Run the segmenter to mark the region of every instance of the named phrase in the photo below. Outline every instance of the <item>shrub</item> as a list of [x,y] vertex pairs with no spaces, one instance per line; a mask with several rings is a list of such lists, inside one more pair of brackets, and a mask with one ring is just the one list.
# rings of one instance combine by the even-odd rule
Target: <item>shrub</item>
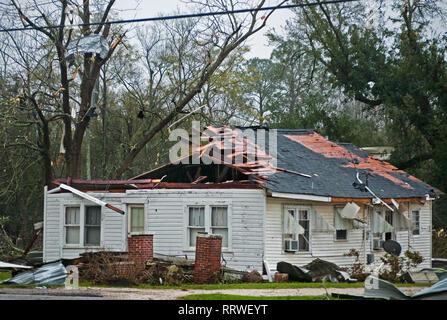
[[434,230],[432,234],[433,255],[433,257],[438,258],[447,258],[447,232],[443,229],[442,229],[438,231]]
[[351,277],[358,280],[359,281],[363,282],[370,274],[371,273],[365,272],[364,266],[365,265],[360,262],[360,253],[358,250],[354,249],[349,249],[351,250],[347,253],[343,255],[346,256],[351,256],[355,258],[354,262],[352,266],[353,267],[348,268],[347,272],[349,273]]
[[394,255],[387,253],[379,259],[384,263],[384,267],[380,270],[379,274],[379,278],[392,282],[400,282],[402,274],[409,271],[413,268],[417,267],[421,263],[423,262],[423,258],[419,252],[408,250],[404,252],[404,257],[398,257]]

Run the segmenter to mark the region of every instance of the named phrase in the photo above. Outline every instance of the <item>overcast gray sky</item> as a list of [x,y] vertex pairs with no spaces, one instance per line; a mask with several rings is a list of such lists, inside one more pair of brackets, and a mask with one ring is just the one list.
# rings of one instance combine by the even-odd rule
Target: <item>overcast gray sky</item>
[[[118,0],[114,7],[121,11],[120,15],[125,19],[154,17],[160,14],[167,15],[171,14],[178,8],[181,13],[191,13],[187,6],[183,1],[179,0]],[[279,32],[287,19],[293,16],[293,12],[289,9],[282,9],[274,12],[267,23],[267,26],[252,37],[247,43],[251,48],[251,52],[247,54],[247,58],[256,57],[265,58],[269,58],[272,48],[267,45],[267,38],[263,35],[271,28],[275,28],[276,31]],[[275,0],[266,0],[266,6],[272,6],[276,5],[281,1]],[[152,23],[154,22],[145,22],[145,24]]]

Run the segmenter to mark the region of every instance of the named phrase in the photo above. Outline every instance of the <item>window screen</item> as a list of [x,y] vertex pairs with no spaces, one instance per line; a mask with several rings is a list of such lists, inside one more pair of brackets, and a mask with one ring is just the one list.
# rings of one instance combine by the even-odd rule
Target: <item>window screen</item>
[[309,251],[310,247],[309,248],[310,230],[310,225],[309,214],[308,210],[299,210],[299,223],[304,230],[304,234],[299,234],[298,238],[299,240],[299,251]]
[[228,247],[228,218],[227,207],[211,207],[211,231],[213,234],[217,234],[222,236],[222,247]]
[[201,232],[205,232],[205,208],[203,207],[189,207],[189,218],[188,216],[189,224],[188,228],[189,232],[189,246],[195,246],[196,244],[196,238],[198,233]]
[[412,214],[411,219],[414,224],[415,224],[415,228],[412,233],[414,234],[412,235],[419,235],[420,233],[420,215],[419,211],[415,210],[411,212],[413,213]]
[[130,232],[144,232],[144,206],[132,206],[130,210]]
[[66,207],[65,212],[65,244],[80,244],[80,208],[78,207]]
[[85,245],[95,245],[100,246],[100,237],[101,215],[101,206],[89,206],[85,208],[85,240],[84,238]]

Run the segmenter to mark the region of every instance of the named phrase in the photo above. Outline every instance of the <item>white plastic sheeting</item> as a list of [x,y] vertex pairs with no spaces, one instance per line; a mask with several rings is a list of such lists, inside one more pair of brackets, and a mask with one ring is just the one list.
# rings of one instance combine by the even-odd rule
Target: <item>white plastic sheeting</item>
[[361,220],[359,218],[357,214],[360,208],[354,203],[348,203],[343,209],[335,207],[334,214],[335,217],[334,222],[334,226],[336,230],[344,230],[361,229],[367,227],[367,224]]
[[335,228],[327,222],[325,218],[321,215],[315,212],[313,214],[312,224],[312,228],[311,228],[313,232],[335,232]]
[[394,213],[393,214],[393,222],[394,230],[397,231],[411,231],[415,229],[416,229],[416,227],[413,221],[412,221],[406,216],[406,212],[396,212]]
[[101,59],[105,59],[107,55],[109,50],[108,46],[107,41],[102,35],[96,34],[92,34],[85,37],[72,41],[69,45],[67,49],[67,57],[74,54],[85,53],[89,53],[98,54]]
[[372,229],[374,233],[383,233],[392,232],[394,231],[394,227],[387,222],[379,213],[375,212],[373,212],[372,223]]
[[286,210],[286,212],[284,218],[284,233],[287,234],[304,234],[305,232],[304,228],[299,224],[299,220],[297,212],[294,210]]
[[338,209],[340,208],[335,208],[335,212],[334,213],[335,217],[334,222],[334,226],[336,230],[349,230],[354,229],[353,221],[352,218],[344,218],[341,213],[342,210]]

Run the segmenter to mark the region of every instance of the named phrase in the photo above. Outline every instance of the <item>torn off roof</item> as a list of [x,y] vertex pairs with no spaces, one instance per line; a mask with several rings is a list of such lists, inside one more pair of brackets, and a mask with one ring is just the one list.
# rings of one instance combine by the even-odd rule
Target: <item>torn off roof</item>
[[[222,139],[213,140],[204,146],[192,145],[193,151],[190,157],[197,157],[202,161],[220,160],[223,165],[238,171],[255,183],[270,191],[285,193],[325,196],[337,198],[376,198],[364,188],[355,187],[357,172],[369,189],[373,190],[376,196],[382,198],[425,198],[427,194],[433,197],[442,192],[384,161],[379,160],[365,151],[349,143],[335,143],[330,141],[312,130],[303,129],[293,130],[280,129],[276,130],[264,128],[265,132],[265,147],[258,148],[260,131],[254,130],[256,137],[240,134],[245,130],[254,128],[247,128],[224,126],[206,127],[207,131],[221,138],[232,137],[232,143],[225,145]],[[167,168],[172,172],[177,165],[170,163],[163,167],[135,177],[139,179],[150,178],[161,178],[157,175],[167,174]],[[255,157],[252,153],[257,148],[262,150]],[[276,140],[269,141],[276,133]],[[243,157],[244,161],[235,161]]]

